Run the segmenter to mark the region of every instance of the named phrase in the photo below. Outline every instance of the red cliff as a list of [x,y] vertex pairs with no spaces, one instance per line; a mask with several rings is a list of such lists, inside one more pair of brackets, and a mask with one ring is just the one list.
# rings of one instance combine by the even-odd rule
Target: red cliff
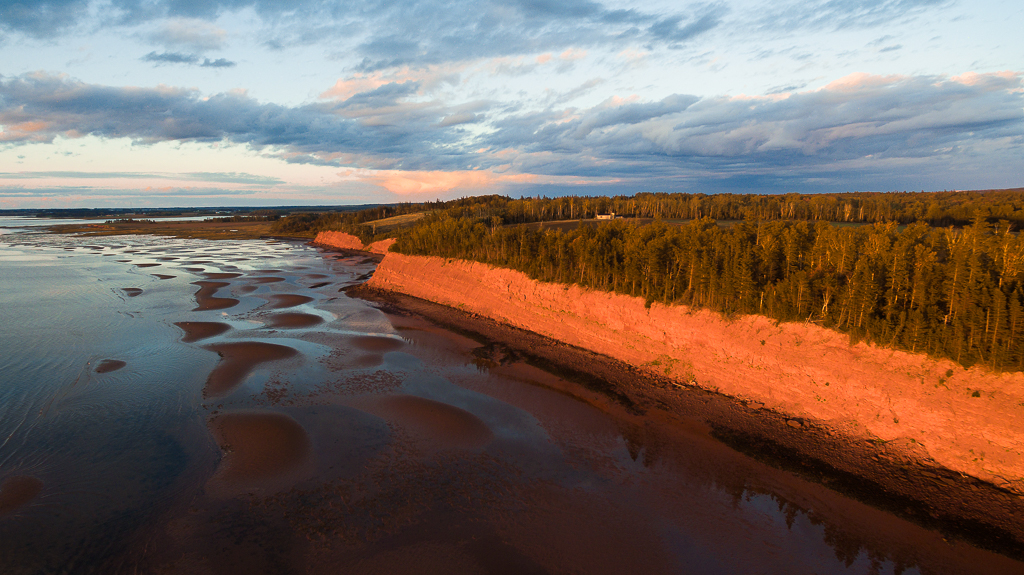
[[851,346],[848,336],[807,323],[782,323],[760,316],[725,317],[710,311],[655,303],[648,308],[643,299],[532,280],[522,273],[472,262],[388,253],[367,285],[371,287],[399,292],[471,312],[664,374],[678,381],[757,403],[793,418],[812,420],[854,440],[897,442],[922,459],[1024,494],[1024,373],[996,374],[977,367],[967,370],[949,361],[859,343]]

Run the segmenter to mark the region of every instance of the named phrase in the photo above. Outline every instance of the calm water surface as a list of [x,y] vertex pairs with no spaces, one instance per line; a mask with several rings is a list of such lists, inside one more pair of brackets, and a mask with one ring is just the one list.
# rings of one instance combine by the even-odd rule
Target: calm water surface
[[0,240],[0,573],[905,573],[1021,572],[1023,565],[942,537],[737,454],[708,437],[706,431],[640,419],[590,397],[584,389],[521,362],[481,363],[472,353],[480,344],[416,318],[390,315],[339,292],[372,271],[374,263],[289,243],[258,241],[215,242],[141,237],[83,238],[43,235],[10,224]]

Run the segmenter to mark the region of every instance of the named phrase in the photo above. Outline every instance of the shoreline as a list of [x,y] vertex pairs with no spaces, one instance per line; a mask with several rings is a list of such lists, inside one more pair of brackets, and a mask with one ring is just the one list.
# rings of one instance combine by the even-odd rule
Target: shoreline
[[482,361],[514,357],[584,386],[595,396],[578,398],[597,406],[604,400],[638,415],[653,417],[687,427],[702,426],[713,437],[737,451],[773,467],[789,471],[839,493],[941,533],[1016,559],[1024,559],[1024,499],[1007,489],[926,461],[901,445],[857,440],[818,422],[792,416],[759,403],[677,381],[610,357],[473,313],[392,290],[378,288],[364,283],[344,289],[347,295],[375,303],[388,313],[417,316],[484,344]]

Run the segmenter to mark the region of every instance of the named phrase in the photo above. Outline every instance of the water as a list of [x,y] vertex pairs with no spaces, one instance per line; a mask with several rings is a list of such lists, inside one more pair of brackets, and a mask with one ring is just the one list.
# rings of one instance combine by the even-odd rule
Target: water
[[471,352],[481,344],[411,316],[389,315],[338,290],[373,271],[373,262],[282,242],[177,240],[143,237],[81,238],[40,234],[9,226],[0,247],[0,573],[425,573],[626,573],[1020,573],[1023,565],[933,533],[737,454],[698,430],[635,416],[590,398],[586,389],[520,362],[482,365]]

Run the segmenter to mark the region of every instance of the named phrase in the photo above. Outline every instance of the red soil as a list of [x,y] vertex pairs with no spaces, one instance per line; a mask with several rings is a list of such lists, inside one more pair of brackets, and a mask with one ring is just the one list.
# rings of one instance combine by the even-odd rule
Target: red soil
[[312,244],[324,247],[350,250],[367,251],[380,254],[386,254],[389,250],[396,240],[391,238],[372,243],[365,246],[358,237],[342,232],[319,232]]

